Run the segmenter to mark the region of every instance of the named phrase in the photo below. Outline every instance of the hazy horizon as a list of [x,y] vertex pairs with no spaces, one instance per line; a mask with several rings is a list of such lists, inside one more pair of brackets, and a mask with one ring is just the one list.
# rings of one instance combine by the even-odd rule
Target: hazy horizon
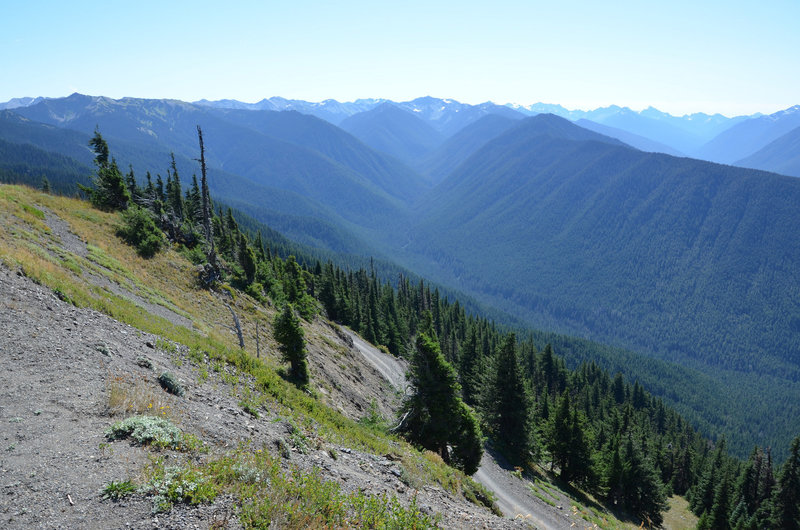
[[626,0],[610,4],[576,0],[556,4],[534,1],[502,0],[491,5],[475,2],[409,2],[401,6],[359,1],[334,4],[309,1],[290,3],[238,2],[222,9],[218,3],[202,1],[103,3],[92,0],[78,3],[48,1],[6,5],[0,24],[0,62],[4,67],[4,81],[0,87],[0,102],[19,97],[63,97],[75,92],[116,98],[175,99],[186,101],[229,99],[251,102],[274,96],[311,101],[330,99],[346,101],[377,96],[395,101],[407,101],[426,94],[476,104],[488,101],[526,105],[550,101],[570,109],[593,109],[614,104],[639,110],[651,106],[677,116],[699,112],[732,116],[774,112],[798,104],[796,90],[800,83],[798,63],[800,3],[788,0],[767,3],[677,0],[665,5]]

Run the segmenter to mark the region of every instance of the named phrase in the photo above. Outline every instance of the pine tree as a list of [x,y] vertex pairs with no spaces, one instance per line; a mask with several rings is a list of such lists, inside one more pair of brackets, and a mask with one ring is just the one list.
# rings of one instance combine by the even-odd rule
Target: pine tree
[[722,471],[722,475],[721,479],[716,485],[714,492],[714,499],[711,507],[709,511],[708,524],[708,528],[715,530],[730,530],[729,520],[731,497],[731,487],[730,470],[727,469]]
[[[398,428],[411,442],[438,453],[446,463],[459,466],[465,473],[471,474],[477,470],[482,453],[482,444],[480,430],[477,420],[460,398],[460,388],[455,371],[443,356],[432,325],[431,313],[426,311],[422,328],[417,337],[415,350],[409,372],[411,392],[402,405],[400,412],[402,419]],[[452,457],[447,445],[453,446]]]
[[515,334],[507,335],[496,356],[496,368],[486,408],[489,416],[488,421],[500,446],[510,462],[515,465],[523,465],[529,457],[532,441],[531,422],[531,402],[517,357]]
[[167,191],[167,202],[174,217],[178,220],[178,224],[183,221],[185,214],[182,187],[177,169],[174,153],[171,153],[170,177],[171,185]]
[[239,252],[238,259],[239,263],[241,266],[245,275],[246,283],[249,285],[253,283],[255,279],[256,267],[256,258],[252,249],[248,246],[243,234],[240,234]]
[[467,338],[461,343],[461,350],[459,354],[460,362],[459,376],[462,387],[462,395],[465,402],[470,405],[476,405],[483,386],[483,373],[482,357],[479,351],[477,328],[471,325],[467,333]]
[[800,435],[792,441],[789,457],[783,466],[779,475],[772,499],[772,507],[771,522],[774,528],[779,528],[787,530],[800,529]]
[[142,191],[138,186],[135,178],[134,171],[132,165],[129,165],[129,171],[125,178],[125,181],[127,189],[131,198],[131,201],[136,204],[141,204],[141,199]]
[[96,174],[93,178],[93,187],[79,186],[83,191],[87,193],[92,204],[100,209],[113,211],[126,209],[131,198],[125,183],[124,178],[119,169],[116,162],[112,157],[109,163],[110,154],[108,145],[101,135],[99,130],[95,130],[95,134],[89,143],[95,153]]
[[547,447],[551,456],[551,469],[553,464],[559,465],[560,473],[560,477],[566,481],[570,481],[570,457],[572,432],[571,425],[571,412],[569,391],[563,393],[559,401],[556,409],[551,415],[551,420],[548,431],[547,442]]
[[198,161],[201,167],[201,205],[202,209],[203,233],[206,243],[206,257],[208,262],[216,272],[218,267],[214,237],[214,231],[212,227],[213,207],[211,201],[207,178],[207,168],[205,160],[205,151],[201,126],[197,125],[197,129],[200,152],[200,157]]
[[282,361],[290,363],[289,377],[301,386],[307,385],[309,379],[308,368],[306,359],[307,355],[305,344],[304,333],[299,320],[291,304],[286,304],[281,312],[277,314],[273,323],[273,331],[275,339],[279,344],[278,348],[282,355]]

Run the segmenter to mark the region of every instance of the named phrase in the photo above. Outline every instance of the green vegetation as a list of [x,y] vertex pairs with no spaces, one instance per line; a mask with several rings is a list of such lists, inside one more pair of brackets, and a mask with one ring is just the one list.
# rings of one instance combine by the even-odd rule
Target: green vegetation
[[95,164],[97,168],[92,187],[85,186],[81,188],[88,196],[93,205],[101,209],[112,211],[126,209],[131,199],[123,178],[115,159],[111,158],[108,145],[97,129],[94,136],[89,143],[95,153]]
[[292,305],[288,302],[282,311],[276,315],[273,325],[275,340],[279,343],[278,347],[282,355],[282,361],[290,363],[289,378],[295,381],[301,386],[306,385],[309,381],[304,334]]
[[[645,390],[640,382],[628,383],[620,373],[612,376],[592,361],[570,371],[551,346],[537,347],[534,335],[519,341],[489,320],[469,315],[459,302],[451,302],[424,282],[401,277],[396,287],[379,281],[375,270],[343,271],[329,262],[308,264],[275,256],[261,238],[244,235],[231,211],[217,211],[212,219],[213,239],[219,262],[205,264],[214,273],[207,290],[197,289],[190,265],[175,265],[178,254],[155,255],[146,268],[129,248],[128,260],[112,259],[121,248],[106,240],[89,251],[94,263],[112,277],[137,277],[149,268],[168,267],[182,271],[186,283],[173,292],[161,280],[151,277],[155,296],[187,311],[224,311],[218,292],[229,291],[251,321],[270,313],[263,300],[287,307],[272,319],[289,312],[293,331],[303,330],[289,303],[302,304],[309,318],[320,310],[337,322],[348,325],[393,354],[412,358],[414,392],[404,408],[407,436],[419,446],[431,448],[435,453],[408,453],[403,460],[409,482],[435,480],[451,491],[469,492],[471,483],[463,475],[442,465],[443,460],[470,471],[480,458],[480,422],[497,444],[512,459],[529,467],[549,463],[566,487],[578,487],[606,503],[613,504],[642,523],[659,525],[668,493],[687,495],[702,524],[716,525],[733,517],[743,498],[735,486],[745,479],[740,462],[727,455],[725,443],[710,444],[683,418]],[[257,391],[292,419],[298,446],[307,445],[303,432],[312,427],[328,442],[339,441],[377,453],[388,453],[389,440],[376,429],[361,426],[322,406],[317,399],[279,377],[277,367],[233,346],[219,333],[199,334],[146,314],[134,304],[76,281],[72,270],[31,250],[47,238],[39,216],[18,199],[8,202],[10,214],[29,227],[21,245],[13,235],[0,239],[4,259],[23,266],[25,272],[69,297],[76,305],[90,306],[189,347],[189,351],[206,352],[210,362],[224,361],[237,370],[226,372],[234,379],[238,371],[249,374]],[[194,190],[183,196],[174,168],[163,196],[156,185],[141,189],[132,184],[131,197],[153,197],[167,220],[160,226],[173,245],[182,249],[211,247],[194,228],[202,221],[188,211]],[[779,475],[789,477],[746,503],[748,516],[767,512],[770,517],[779,512],[781,493],[793,491],[792,465]],[[206,498],[221,487],[214,474],[197,468],[184,479],[157,482],[167,494],[165,502],[194,502],[171,492],[171,483],[186,481],[208,488]],[[120,215],[84,214],[70,217],[78,231],[112,230]],[[59,214],[69,210],[63,201],[46,195],[40,199]],[[169,442],[143,441],[164,447],[189,443],[170,438],[169,429],[161,425]],[[108,437],[133,435],[135,429],[119,424]],[[140,421],[143,432],[157,431],[153,418]],[[771,475],[771,461],[759,464],[760,476]],[[521,406],[516,416],[508,412],[515,399]],[[74,258],[79,267],[90,261]],[[592,344],[575,342],[590,350]],[[11,191],[16,198],[26,193]]]
[[450,463],[470,475],[477,471],[483,451],[481,431],[473,412],[460,398],[460,387],[455,370],[443,357],[433,330],[430,312],[425,315],[426,321],[416,340],[416,348],[411,362],[409,376],[411,391],[400,409],[401,421],[398,429],[412,442],[439,454],[445,462]]
[[102,497],[105,499],[110,499],[114,501],[118,501],[136,492],[138,487],[129,480],[121,481],[120,482],[112,481],[103,488],[102,493]]
[[184,389],[175,376],[175,375],[170,372],[163,372],[158,378],[158,382],[164,389],[170,393],[180,397],[184,396]]
[[286,472],[282,469],[280,460],[275,459],[265,449],[251,450],[244,446],[231,454],[202,465],[190,466],[165,466],[161,460],[156,460],[151,467],[149,481],[138,491],[153,496],[153,513],[169,510],[176,503],[197,504],[210,502],[222,493],[233,493],[242,507],[238,518],[246,529],[264,528],[273,526],[293,528],[326,527],[412,528],[421,529],[435,527],[435,520],[421,512],[414,500],[409,507],[402,506],[395,497],[369,496],[361,492],[343,493],[338,484],[322,479],[317,471],[305,472],[292,466]]
[[139,255],[146,258],[154,255],[160,250],[163,245],[164,241],[162,233],[154,221],[150,213],[146,210],[136,206],[133,206],[125,211],[122,216],[124,225],[118,231],[118,235],[128,243],[136,248]]
[[184,445],[184,433],[167,419],[153,416],[133,416],[126,419],[116,422],[104,432],[107,438],[112,441],[129,438],[141,445],[151,445],[157,447],[180,447]]
[[[161,336],[154,346],[171,354],[176,361],[197,359],[197,351],[213,371],[229,377],[235,384],[247,377],[253,390],[252,403],[265,405],[283,415],[293,426],[292,444],[310,448],[321,439],[332,445],[342,445],[374,454],[401,453],[406,480],[419,486],[434,483],[456,495],[462,495],[477,502],[489,498],[488,493],[460,472],[446,465],[431,453],[417,451],[398,439],[354,422],[325,406],[316,398],[280,377],[277,359],[271,354],[258,360],[232,343],[228,326],[217,322],[229,322],[230,314],[216,293],[197,288],[193,267],[170,248],[145,261],[131,248],[113,235],[121,215],[90,210],[85,202],[39,193],[24,187],[0,186],[0,219],[9,230],[0,233],[0,255],[4,264],[17,269],[41,284],[61,291],[79,307],[90,307],[147,332]],[[23,208],[21,204],[43,205],[69,223],[72,230],[84,241],[89,241],[100,264],[95,264],[105,277],[137,292],[146,285],[159,304],[176,308],[191,316],[195,329],[177,326],[106,290],[94,287],[57,261],[46,259],[47,253],[34,252],[32,248],[50,244],[49,228]],[[131,413],[165,415],[168,409],[148,392],[139,391],[134,381],[120,380],[112,383],[113,394],[119,398],[113,409],[121,413]],[[247,337],[252,337],[254,319],[261,319],[262,330],[268,327],[274,312],[234,289],[237,305]],[[362,502],[368,512],[395,512],[402,518],[402,507],[393,498],[373,499]],[[272,262],[259,264],[276,277],[271,285],[278,298],[284,297],[282,260],[272,255]],[[185,433],[179,450],[194,452],[206,450],[197,438]],[[38,235],[36,245],[31,246],[20,238],[17,227],[29,227]],[[81,269],[93,262],[77,254],[70,254]],[[228,278],[237,282],[236,269],[226,265],[224,270],[233,272]],[[158,398],[171,397],[162,392],[156,392]],[[137,278],[138,282],[130,283],[128,278]]]
[[[783,458],[792,437],[800,430],[800,367],[794,354],[800,347],[797,290],[800,279],[800,247],[795,243],[800,224],[796,206],[800,201],[800,180],[624,148],[598,136],[574,136],[580,128],[552,116],[536,116],[492,140],[436,187],[419,206],[420,221],[399,244],[398,258],[437,282],[453,285],[536,326],[629,348],[645,355],[628,357],[625,361],[593,358],[612,371],[620,370],[672,404],[713,439],[727,433],[732,451],[745,458],[755,442],[772,445]],[[558,348],[574,368],[581,362],[563,348]],[[673,379],[677,371],[684,381]]]

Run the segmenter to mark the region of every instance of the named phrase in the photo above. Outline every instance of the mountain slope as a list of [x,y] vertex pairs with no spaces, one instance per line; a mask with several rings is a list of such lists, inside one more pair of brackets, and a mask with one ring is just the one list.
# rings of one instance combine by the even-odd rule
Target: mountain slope
[[796,177],[800,177],[800,126],[771,142],[755,153],[736,162],[736,165],[779,173]]
[[428,176],[433,184],[437,184],[442,180],[477,150],[490,140],[514,126],[518,121],[496,114],[489,114],[467,126],[448,139],[440,146],[420,160],[417,167],[420,172]]
[[78,184],[89,185],[92,169],[67,156],[42,150],[30,144],[10,143],[0,137],[0,182],[15,183],[24,183],[36,187],[42,186],[45,178],[52,191],[65,194],[76,193]]
[[[612,144],[544,135],[531,123],[512,130],[489,143],[436,188],[419,209],[425,216],[414,232],[412,246],[443,249],[484,284],[511,296],[512,291],[499,281],[512,271],[519,274],[512,296],[537,313],[561,312],[578,329],[600,330],[618,320],[621,325],[630,318],[621,313],[646,315],[648,305],[671,306],[666,314],[682,315],[676,304],[689,303],[726,318],[745,318],[729,343],[715,344],[689,315],[682,316],[679,328],[690,333],[676,344],[658,339],[667,331],[656,321],[637,328],[654,327],[646,345],[649,350],[673,349],[688,355],[695,348],[732,348],[728,360],[714,363],[745,369],[751,348],[767,348],[776,360],[790,361],[791,355],[780,351],[800,344],[789,320],[796,310],[790,295],[772,291],[779,285],[789,289],[800,276],[797,266],[786,269],[780,264],[800,261],[800,250],[791,241],[800,219],[791,205],[800,203],[800,181],[764,173],[637,151]],[[639,333],[623,326],[611,326],[606,333],[629,339]],[[552,120],[577,137],[581,129],[558,117]],[[777,364],[770,368],[777,376],[790,366],[792,374],[800,373],[797,366]],[[504,256],[505,265],[489,260],[479,263],[477,256]],[[769,289],[744,288],[770,277]],[[728,284],[724,287],[716,273],[724,269]],[[786,314],[765,319],[779,306]],[[754,246],[760,249],[760,258],[751,254]],[[668,293],[675,288],[680,298]],[[570,278],[561,276],[568,269]]]
[[341,122],[339,126],[374,149],[390,155],[408,164],[412,165],[420,158],[437,147],[444,139],[443,135],[415,115],[403,109],[392,103],[387,102],[371,110],[354,115]]
[[579,119],[574,124],[606,136],[618,139],[623,142],[642,151],[663,153],[675,156],[684,156],[680,152],[666,145],[621,129],[604,125],[585,119]]
[[761,116],[743,121],[723,132],[694,152],[694,156],[703,159],[723,163],[731,163],[748,157],[783,135],[800,126],[800,104],[767,116]]
[[[3,516],[4,528],[57,527],[136,526],[180,528],[232,523],[247,528],[267,527],[278,519],[294,526],[306,526],[311,519],[327,526],[399,525],[398,519],[428,529],[435,518],[444,527],[461,528],[466,522],[509,529],[514,524],[465,499],[467,489],[485,496],[474,482],[404,443],[356,423],[371,406],[374,413],[392,415],[399,397],[336,326],[321,320],[303,323],[315,397],[279,377],[280,355],[269,331],[275,310],[237,291],[235,299],[197,287],[193,264],[171,249],[145,261],[114,235],[120,217],[92,209],[84,202],[37,193],[21,187],[0,186],[0,219],[6,228],[0,236],[0,320],[3,332],[0,378],[3,398],[3,420],[13,441],[3,456],[7,513]],[[231,321],[228,307],[237,312],[247,338],[247,350],[239,348],[227,325]],[[122,419],[143,427],[128,439],[120,432]],[[166,372],[182,391],[167,393],[159,383]],[[261,356],[256,358],[254,340],[260,323]],[[62,466],[65,457],[83,463],[78,466]],[[170,438],[147,439],[166,431]]]
[[[539,328],[550,328],[630,348],[713,375],[715,392],[732,400],[736,418],[717,416],[717,426],[732,422],[758,440],[764,421],[785,444],[800,427],[799,417],[800,369],[796,354],[800,349],[800,247],[794,243],[800,228],[800,180],[767,173],[642,152],[606,142],[579,140],[538,133],[530,119],[487,144],[434,189],[418,209],[419,223],[410,229],[397,254],[407,266],[529,320]],[[565,131],[580,128],[553,116]]]
[[336,127],[315,117],[301,114],[296,111],[276,112],[237,110],[224,110],[217,113],[231,121],[251,128],[259,133],[303,147],[313,149],[359,174],[370,175],[371,181],[394,197],[408,202],[419,196],[427,186],[426,182],[416,173],[393,158],[371,149],[359,140]]
[[[163,153],[164,145],[173,146],[184,179],[196,170],[197,143],[196,124],[202,125],[209,148],[206,155],[211,173],[210,183],[228,202],[249,203],[252,214],[262,199],[275,208],[259,220],[275,221],[276,215],[296,218],[298,212],[292,207],[301,199],[317,205],[301,214],[313,220],[313,224],[303,223],[294,226],[292,234],[307,242],[317,241],[327,247],[342,250],[340,237],[335,241],[319,240],[320,235],[345,230],[352,242],[347,249],[366,251],[365,245],[354,241],[374,238],[368,234],[375,226],[387,226],[403,222],[406,215],[404,201],[409,201],[417,191],[420,179],[410,170],[371,151],[345,133],[320,120],[294,113],[273,120],[275,128],[303,132],[294,138],[327,138],[327,154],[305,145],[284,140],[258,131],[252,124],[235,122],[236,113],[226,115],[217,110],[169,100],[112,99],[75,94],[67,98],[46,100],[17,111],[29,119],[88,134],[98,126],[115,150],[129,155],[140,179],[147,169],[155,174],[163,169],[170,153]],[[336,229],[315,232],[313,226],[321,220],[327,222],[334,217]],[[285,204],[279,199],[293,193],[294,199]],[[282,191],[269,199],[269,189]],[[238,190],[235,197],[222,188]],[[248,192],[246,183],[255,186],[253,192]],[[286,227],[291,223],[285,218],[280,227]],[[265,127],[271,123],[268,118],[260,124]],[[257,120],[267,114],[252,115]]]
[[522,119],[524,115],[508,107],[488,102],[476,105],[465,104],[454,100],[434,98],[428,96],[397,104],[398,106],[407,110],[420,118],[442,134],[447,139],[467,126],[487,115],[497,115],[512,119]]

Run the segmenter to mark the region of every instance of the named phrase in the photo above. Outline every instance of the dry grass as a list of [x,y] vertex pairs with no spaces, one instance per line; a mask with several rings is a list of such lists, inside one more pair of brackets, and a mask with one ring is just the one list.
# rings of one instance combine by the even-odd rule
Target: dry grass
[[699,519],[690,511],[687,500],[682,497],[673,496],[668,499],[669,509],[664,514],[664,519],[663,528],[670,530],[687,530],[696,528]]
[[110,415],[149,415],[169,418],[170,420],[175,421],[179,412],[175,407],[174,402],[167,393],[153,383],[149,383],[143,378],[132,378],[126,375],[109,375],[106,385],[108,400],[108,411]]

